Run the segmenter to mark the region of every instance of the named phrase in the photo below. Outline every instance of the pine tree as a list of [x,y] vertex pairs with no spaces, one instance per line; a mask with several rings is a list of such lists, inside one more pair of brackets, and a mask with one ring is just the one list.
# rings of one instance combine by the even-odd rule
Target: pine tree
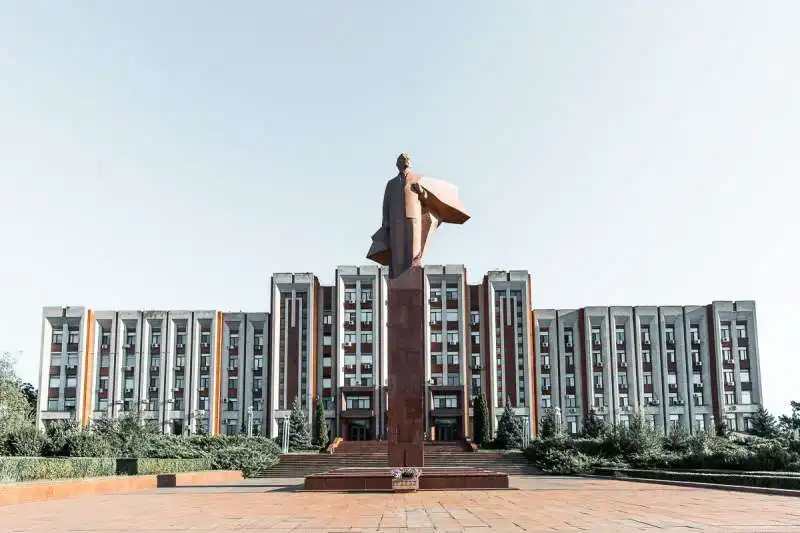
[[315,404],[315,411],[313,433],[313,445],[319,448],[323,448],[327,446],[329,439],[327,421],[325,415],[324,405],[318,395]]
[[583,424],[583,435],[589,438],[597,438],[602,436],[610,429],[604,418],[598,417],[593,409],[589,411],[588,415]]
[[311,440],[308,427],[308,421],[306,415],[299,405],[296,398],[293,403],[289,419],[289,447],[290,451],[301,451],[311,449]]
[[752,425],[749,433],[756,436],[766,438],[774,438],[778,436],[778,432],[777,423],[775,417],[765,409],[761,406],[753,416],[751,420]]
[[539,433],[538,435],[540,439],[549,439],[555,437],[559,432],[555,411],[551,408],[547,408],[540,419],[539,426]]
[[511,406],[510,399],[507,399],[504,410],[498,425],[497,438],[496,440],[499,446],[505,449],[520,449],[524,447],[523,438],[523,429],[521,421],[515,415]]
[[475,396],[473,403],[473,442],[478,445],[483,445],[489,442],[491,438],[489,423],[489,418],[488,405],[485,397],[482,393]]
[[797,438],[798,433],[800,430],[800,402],[794,401],[789,402],[792,410],[791,415],[781,415],[779,418],[780,427],[783,433],[792,438]]

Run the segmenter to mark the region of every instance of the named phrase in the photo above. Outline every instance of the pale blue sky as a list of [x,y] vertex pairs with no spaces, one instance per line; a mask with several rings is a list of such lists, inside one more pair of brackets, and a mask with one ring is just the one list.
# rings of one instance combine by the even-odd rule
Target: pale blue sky
[[24,352],[17,368],[26,380],[37,376],[42,305],[83,305],[97,309],[178,308],[267,309],[272,271],[312,271],[329,284],[336,264],[361,264],[379,220],[382,193],[398,151],[411,151],[418,170],[457,184],[474,218],[463,227],[447,227],[435,235],[428,263],[466,263],[472,283],[489,268],[525,268],[533,272],[535,308],[568,308],[588,305],[705,304],[716,298],[757,300],[765,400],[769,409],[784,412],[790,399],[800,400],[798,352],[798,184],[800,112],[800,2],[446,1],[414,2],[64,2],[0,1],[0,348]]

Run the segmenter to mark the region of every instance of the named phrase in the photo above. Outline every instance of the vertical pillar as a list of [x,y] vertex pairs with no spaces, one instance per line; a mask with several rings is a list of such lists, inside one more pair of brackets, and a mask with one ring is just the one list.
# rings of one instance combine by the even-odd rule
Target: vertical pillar
[[388,281],[388,422],[387,435],[390,467],[422,467],[424,459],[424,377],[425,373],[424,362],[425,343],[424,326],[424,280],[422,267],[412,267],[396,278]]

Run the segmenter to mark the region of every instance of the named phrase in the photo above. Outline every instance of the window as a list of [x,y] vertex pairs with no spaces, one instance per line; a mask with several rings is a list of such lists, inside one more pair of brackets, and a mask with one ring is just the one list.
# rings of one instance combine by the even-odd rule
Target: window
[[667,361],[670,363],[675,363],[676,361],[676,355],[674,350],[667,350],[666,353]]
[[440,287],[432,287],[430,290],[430,300],[435,303],[441,301],[441,297],[442,293]]
[[442,334],[438,332],[434,332],[430,334],[431,339],[431,343],[441,343],[442,341]]
[[50,411],[57,411],[59,408],[59,400],[57,399],[48,399],[47,410]]
[[434,408],[445,408],[454,409],[458,407],[458,396],[436,396],[434,399]]
[[549,345],[549,330],[542,330],[539,334],[539,342],[541,347],[548,347]]
[[256,356],[254,359],[254,371],[258,371],[262,370],[263,366],[263,356]]
[[594,384],[596,388],[598,388],[602,389],[603,387],[603,378],[602,374],[595,374],[594,377]]
[[457,322],[458,320],[458,314],[457,310],[449,309],[446,312],[446,318],[447,322]]
[[323,388],[331,388],[332,386],[332,378],[323,378],[322,383]]
[[665,331],[665,339],[668,344],[672,344],[676,341],[675,340],[674,326],[666,326]]
[[616,338],[616,342],[619,346],[619,344],[624,344],[625,340],[625,332],[624,327],[617,327],[615,332]]
[[724,373],[724,379],[725,385],[734,385],[734,375],[732,371],[727,371],[725,372]]
[[622,364],[627,363],[626,352],[624,351],[617,351],[617,357],[618,363]]
[[69,388],[75,388],[77,385],[77,378],[74,376],[68,376],[66,379],[66,387]]
[[50,377],[49,384],[49,388],[56,388],[60,387],[60,378],[58,377]]
[[668,373],[668,384],[671,385],[676,385],[677,383],[677,375],[673,373]]
[[356,289],[354,288],[346,288],[344,292],[344,301],[347,303],[355,303],[356,299]]
[[447,288],[446,289],[446,297],[448,301],[451,301],[458,300],[458,289],[449,287]]
[[[100,377],[99,382],[99,389],[102,391],[106,391],[108,390],[108,386],[109,378],[106,376],[102,377]],[[157,378],[153,378],[154,380]]]
[[179,389],[183,389],[185,381],[184,380],[184,376],[175,376],[174,380],[175,388]]
[[690,338],[692,343],[694,344],[698,344],[700,343],[700,339],[699,328],[697,325],[691,325],[690,328]]
[[749,391],[742,391],[741,394],[741,404],[746,405],[752,404],[751,403],[751,392]]
[[652,374],[650,373],[644,373],[643,376],[643,384],[646,385],[652,385]]
[[737,323],[736,327],[736,331],[737,339],[747,339],[746,324],[742,323],[741,323]]
[[577,407],[577,400],[576,396],[572,395],[568,395],[566,398],[566,406],[569,408],[573,408]]
[[737,349],[740,361],[746,361],[748,358],[748,349],[745,347],[739,347]]
[[229,334],[229,344],[231,348],[237,348],[239,345],[239,331],[238,329],[236,330],[231,330]]
[[[79,332],[76,327],[70,326],[68,332],[68,344],[78,344],[79,340]],[[134,333],[133,331],[135,343],[135,330]]]
[[573,346],[573,332],[571,328],[565,329],[564,336],[565,347],[570,348],[574,347]]
[[361,311],[361,322],[367,324],[371,324],[372,322],[373,315],[372,311]]
[[726,392],[725,395],[725,404],[727,405],[731,405],[735,404],[735,394],[732,392]]
[[135,329],[128,329],[126,332],[126,344],[132,347],[136,345],[136,333],[137,333]]
[[207,389],[209,385],[209,377],[207,376],[201,376],[199,380],[199,385],[201,389]]
[[543,390],[549,390],[550,388],[550,377],[548,376],[543,376],[541,379],[541,385]]
[[703,397],[702,393],[695,393],[693,394],[694,404],[696,406],[701,406],[705,403],[703,401]]
[[[151,338],[150,340],[151,346],[160,346],[161,342],[161,331],[160,327],[153,327],[151,331]],[[103,344],[107,344],[105,341]],[[106,336],[105,332],[103,335]]]
[[239,365],[239,359],[236,357],[231,357],[228,362],[230,362],[228,366],[229,370],[234,370],[238,369]]
[[238,386],[238,377],[229,377],[228,380],[228,389],[236,389]]
[[596,394],[594,397],[594,407],[600,408],[604,407],[604,396],[601,394]]
[[730,342],[731,338],[730,323],[722,323],[720,327],[720,334],[721,342]]
[[[51,354],[50,366],[57,367],[61,366],[62,362],[62,359],[60,354],[53,354],[52,356]],[[105,356],[106,358],[109,356]]]
[[619,398],[619,406],[622,407],[628,407],[629,403],[628,396],[626,395],[620,395]]
[[576,435],[577,433],[577,417],[571,416],[567,418],[567,431],[568,431],[570,435]]
[[371,409],[371,396],[348,396],[345,401],[346,405],[346,409]]
[[453,345],[458,344],[458,333],[452,332],[454,333],[447,333],[447,338],[448,344]]
[[695,372],[694,374],[693,372],[693,384],[696,385],[701,385],[702,383],[702,376],[699,372]]
[[472,325],[476,325],[480,323],[480,315],[479,311],[471,311],[470,314],[470,321]]
[[439,352],[432,352],[431,355],[432,364],[437,365],[443,365],[443,354]]
[[594,365],[601,365],[602,363],[602,353],[598,351],[594,351],[596,352],[592,352],[592,360]]
[[550,358],[549,354],[543,354],[542,357],[542,364],[546,366],[549,366],[550,364]]
[[621,373],[617,375],[618,381],[617,379],[619,387],[626,387],[628,386],[627,375],[626,373]]
[[450,366],[458,366],[459,364],[459,357],[458,353],[448,353],[447,358],[447,364]]
[[185,346],[186,342],[186,330],[184,329],[178,329],[177,333],[176,334],[176,344],[179,346]]
[[740,373],[740,382],[743,383],[749,383],[750,381],[750,374],[749,370],[742,370]]
[[361,302],[363,303],[367,303],[372,301],[372,288],[373,287],[369,286],[362,285],[361,292]]
[[728,362],[732,361],[732,358],[731,349],[727,347],[723,347],[722,349],[722,353],[723,361]]
[[51,342],[54,344],[61,344],[63,340],[63,330],[59,329],[58,330],[54,329],[52,333]]
[[132,391],[134,388],[134,379],[132,378],[125,378],[124,385],[125,391]]
[[592,343],[595,345],[599,345],[601,342],[601,332],[599,327],[593,327],[591,331],[591,335]]
[[640,332],[642,341],[643,344],[648,345],[650,344],[650,332],[649,327],[645,327],[647,326],[641,328]]
[[76,400],[75,396],[70,398],[65,398],[64,401],[64,409],[70,411],[70,410],[74,410],[76,405]]
[[697,432],[701,432],[705,431],[705,419],[704,415],[700,414],[695,416],[695,429]]
[[259,376],[257,376],[253,378],[253,388],[256,390],[261,390],[263,387],[263,377]]
[[569,353],[565,355],[565,364],[568,366],[574,366],[574,355],[571,353]]
[[693,350],[691,351],[692,363],[695,365],[699,365],[701,361],[700,358],[700,354],[699,350]]
[[651,363],[651,355],[649,350],[643,350],[641,354],[643,363]]
[[550,408],[552,404],[550,395],[545,395],[541,397],[541,407],[544,408]]
[[574,375],[569,375],[567,376],[566,377],[566,386],[569,387],[575,387],[575,379]]

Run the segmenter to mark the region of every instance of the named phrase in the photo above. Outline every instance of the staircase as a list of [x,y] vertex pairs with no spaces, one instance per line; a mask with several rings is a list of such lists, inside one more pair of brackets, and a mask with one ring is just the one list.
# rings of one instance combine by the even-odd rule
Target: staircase
[[[323,453],[291,453],[282,455],[278,464],[259,473],[255,477],[280,478],[296,478],[318,473],[322,473],[338,468],[386,467],[388,462],[388,443],[384,441],[344,441],[333,454]],[[525,475],[536,474],[535,470],[523,456],[521,452],[487,451],[475,452],[464,442],[449,442],[445,443],[427,442],[425,446],[425,466],[444,467],[479,468],[506,473],[510,475]]]

